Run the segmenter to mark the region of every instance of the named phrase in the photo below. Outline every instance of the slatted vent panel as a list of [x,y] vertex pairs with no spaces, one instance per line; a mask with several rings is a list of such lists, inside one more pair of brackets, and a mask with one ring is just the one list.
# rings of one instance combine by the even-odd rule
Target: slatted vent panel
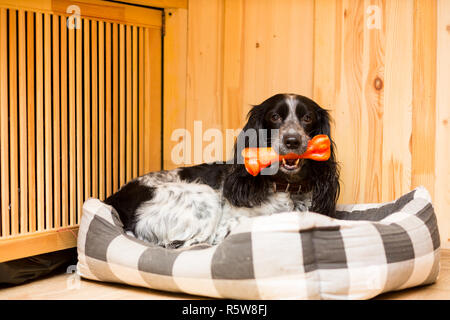
[[160,116],[161,40],[159,30],[137,25],[131,25],[81,17],[81,29],[68,29],[66,16],[50,13],[0,8],[0,177],[1,237],[8,237],[78,225],[83,201],[90,197],[105,198],[126,182],[143,173],[160,168]]

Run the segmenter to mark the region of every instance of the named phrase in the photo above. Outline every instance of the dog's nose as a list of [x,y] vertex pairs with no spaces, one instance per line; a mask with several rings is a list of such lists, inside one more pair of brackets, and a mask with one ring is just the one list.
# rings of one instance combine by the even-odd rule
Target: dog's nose
[[288,135],[284,137],[283,141],[286,147],[290,149],[298,149],[301,143],[300,138],[298,135]]

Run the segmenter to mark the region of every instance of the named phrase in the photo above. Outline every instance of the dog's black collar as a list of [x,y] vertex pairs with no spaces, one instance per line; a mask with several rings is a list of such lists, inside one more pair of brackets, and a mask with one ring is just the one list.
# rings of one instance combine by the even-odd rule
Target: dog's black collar
[[309,191],[309,186],[305,184],[299,183],[292,183],[273,182],[273,187],[272,187],[274,192],[284,192],[288,193],[295,194],[305,193]]

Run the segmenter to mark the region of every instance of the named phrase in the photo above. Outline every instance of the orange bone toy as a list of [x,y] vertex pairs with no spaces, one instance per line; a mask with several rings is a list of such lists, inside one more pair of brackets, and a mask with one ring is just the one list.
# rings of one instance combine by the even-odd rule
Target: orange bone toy
[[317,161],[325,161],[329,159],[330,155],[330,141],[328,135],[317,135],[309,141],[306,151],[300,155],[292,153],[285,155],[279,155],[272,147],[256,148],[246,148],[241,152],[244,159],[245,168],[251,175],[256,176],[263,169],[269,166],[273,163],[285,159],[309,159]]

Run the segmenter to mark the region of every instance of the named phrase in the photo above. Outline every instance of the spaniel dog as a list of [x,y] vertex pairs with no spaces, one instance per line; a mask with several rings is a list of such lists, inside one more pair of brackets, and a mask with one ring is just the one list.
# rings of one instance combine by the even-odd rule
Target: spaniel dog
[[331,142],[331,158],[322,162],[305,159],[301,160],[287,160],[265,169],[255,177],[246,171],[241,154],[243,148],[250,146],[273,147],[281,154],[295,153],[302,154],[306,149],[309,140],[316,135],[323,134],[330,136],[330,118],[328,112],[313,101],[303,96],[292,94],[277,94],[251,109],[248,116],[248,121],[239,135],[234,148],[234,158],[226,163],[203,164],[166,171],[152,172],[130,181],[104,201],[117,211],[126,230],[137,238],[168,248],[185,247],[200,243],[216,244],[223,240],[243,216],[250,217],[292,211],[304,211],[308,210],[330,216],[334,215],[336,202],[339,192],[339,172],[334,153],[335,143]]

